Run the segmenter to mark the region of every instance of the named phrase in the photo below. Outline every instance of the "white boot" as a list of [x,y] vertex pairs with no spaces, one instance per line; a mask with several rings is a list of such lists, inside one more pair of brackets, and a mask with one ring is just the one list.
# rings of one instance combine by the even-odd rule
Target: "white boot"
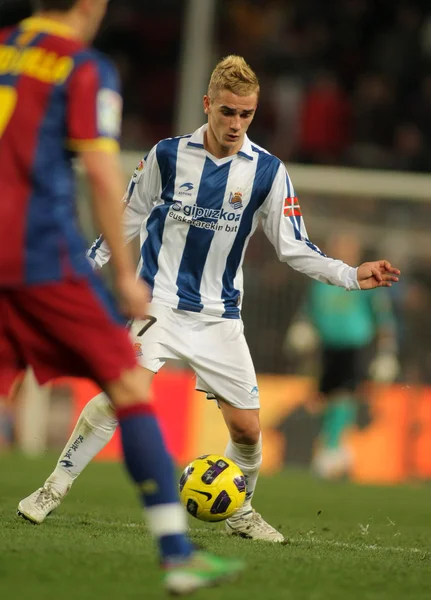
[[262,518],[263,517],[252,508],[249,512],[242,513],[235,518],[235,514],[232,518],[226,520],[225,526],[227,534],[234,535],[248,539],[256,539],[265,541],[281,543],[285,541],[284,536]]
[[49,514],[59,506],[66,495],[70,490],[70,486],[66,487],[63,493],[58,489],[54,489],[52,485],[47,481],[44,486],[22,500],[20,502],[17,509],[17,514],[25,519],[30,521],[35,524],[41,524]]

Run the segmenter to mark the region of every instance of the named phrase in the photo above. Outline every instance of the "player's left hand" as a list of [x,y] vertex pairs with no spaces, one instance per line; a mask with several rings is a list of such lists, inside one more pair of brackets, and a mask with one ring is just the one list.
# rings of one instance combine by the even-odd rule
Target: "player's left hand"
[[359,285],[362,290],[367,290],[379,287],[390,287],[393,282],[398,282],[399,280],[398,275],[400,275],[400,271],[392,266],[388,261],[384,260],[369,262],[364,263],[358,267],[357,273],[357,277]]

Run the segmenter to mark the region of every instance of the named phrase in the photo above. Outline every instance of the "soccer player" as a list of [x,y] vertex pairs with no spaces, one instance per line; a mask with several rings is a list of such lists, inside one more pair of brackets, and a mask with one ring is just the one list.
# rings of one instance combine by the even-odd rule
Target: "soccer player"
[[[280,259],[315,279],[352,290],[389,286],[399,273],[386,261],[367,262],[356,269],[326,256],[309,241],[291,181],[281,161],[252,142],[246,135],[257,108],[259,93],[258,79],[244,58],[229,55],[215,67],[203,103],[208,122],[192,134],[160,141],[139,165],[130,182],[123,220],[127,241],[141,235],[141,261],[138,273],[151,289],[152,298],[146,320],[137,319],[132,327],[132,335],[140,349],[139,361],[149,375],[157,373],[167,359],[186,359],[197,375],[196,387],[218,402],[230,434],[225,454],[242,468],[247,480],[247,494],[245,504],[226,524],[227,533],[277,543],[283,541],[283,535],[264,520],[251,504],[262,459],[262,448],[259,418],[259,392],[252,360],[244,336],[241,318],[242,290],[242,263],[247,244],[260,220]],[[113,435],[117,420],[107,397],[102,393],[87,404],[54,471],[43,487],[22,501],[18,506],[39,523],[60,503],[81,471]],[[92,247],[89,256],[101,268],[111,256],[109,241],[101,236]],[[48,504],[39,501],[40,494],[52,496]]]
[[[60,375],[89,377],[98,383],[110,399],[121,429],[125,463],[145,505],[149,529],[157,539],[162,563],[166,569],[165,586],[173,593],[186,593],[230,577],[241,568],[240,564],[195,551],[185,534],[187,526],[186,514],[178,499],[172,462],[166,450],[148,396],[150,373],[139,367],[122,318],[87,260],[84,241],[78,229],[75,214],[72,157],[76,152],[85,167],[92,190],[95,214],[111,249],[117,287],[125,313],[138,319],[146,316],[147,290],[143,281],[136,281],[133,263],[124,243],[121,226],[123,182],[117,152],[121,118],[121,103],[115,71],[110,62],[86,46],[95,34],[106,10],[108,0],[39,0],[35,2],[36,16],[0,32],[0,394],[6,395],[17,373],[27,365],[31,365],[40,384]],[[50,495],[48,491],[39,495],[39,502],[49,502]]]
[[[345,432],[355,424],[359,394],[368,374],[380,381],[392,381],[398,373],[396,325],[388,290],[373,290],[366,294],[344,294],[341,288],[327,286],[317,281],[311,281],[299,316],[288,330],[287,345],[290,350],[299,354],[309,352],[318,344],[321,348],[319,394],[310,403],[311,410],[322,416],[322,424],[318,444],[315,449],[312,463],[313,471],[322,478],[333,479],[346,475],[351,468],[353,460],[350,449],[345,445],[343,438]],[[328,241],[328,248],[336,255],[348,262],[358,262],[361,250],[359,242],[353,235],[336,232]]]

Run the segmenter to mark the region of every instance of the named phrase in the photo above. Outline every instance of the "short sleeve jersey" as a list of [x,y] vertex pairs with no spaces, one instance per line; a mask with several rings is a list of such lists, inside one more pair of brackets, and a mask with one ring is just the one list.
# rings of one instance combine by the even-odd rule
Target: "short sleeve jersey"
[[30,18],[11,29],[0,30],[0,287],[11,287],[61,280],[73,276],[85,276],[91,272],[85,256],[85,243],[77,224],[75,182],[72,160],[76,152],[87,150],[118,151],[118,141],[121,125],[121,100],[116,70],[108,59],[80,41],[68,27],[48,19]]

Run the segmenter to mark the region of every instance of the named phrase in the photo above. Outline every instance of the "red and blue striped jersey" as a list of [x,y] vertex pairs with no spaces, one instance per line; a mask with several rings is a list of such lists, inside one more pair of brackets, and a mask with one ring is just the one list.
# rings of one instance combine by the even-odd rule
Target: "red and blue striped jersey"
[[11,287],[53,281],[59,281],[71,276],[85,276],[91,272],[85,253],[86,245],[78,227],[75,202],[75,181],[72,162],[75,152],[89,150],[118,151],[118,140],[121,124],[121,101],[116,70],[108,59],[83,44],[67,26],[50,20],[33,17],[22,22],[15,28],[0,31],[0,287]]

